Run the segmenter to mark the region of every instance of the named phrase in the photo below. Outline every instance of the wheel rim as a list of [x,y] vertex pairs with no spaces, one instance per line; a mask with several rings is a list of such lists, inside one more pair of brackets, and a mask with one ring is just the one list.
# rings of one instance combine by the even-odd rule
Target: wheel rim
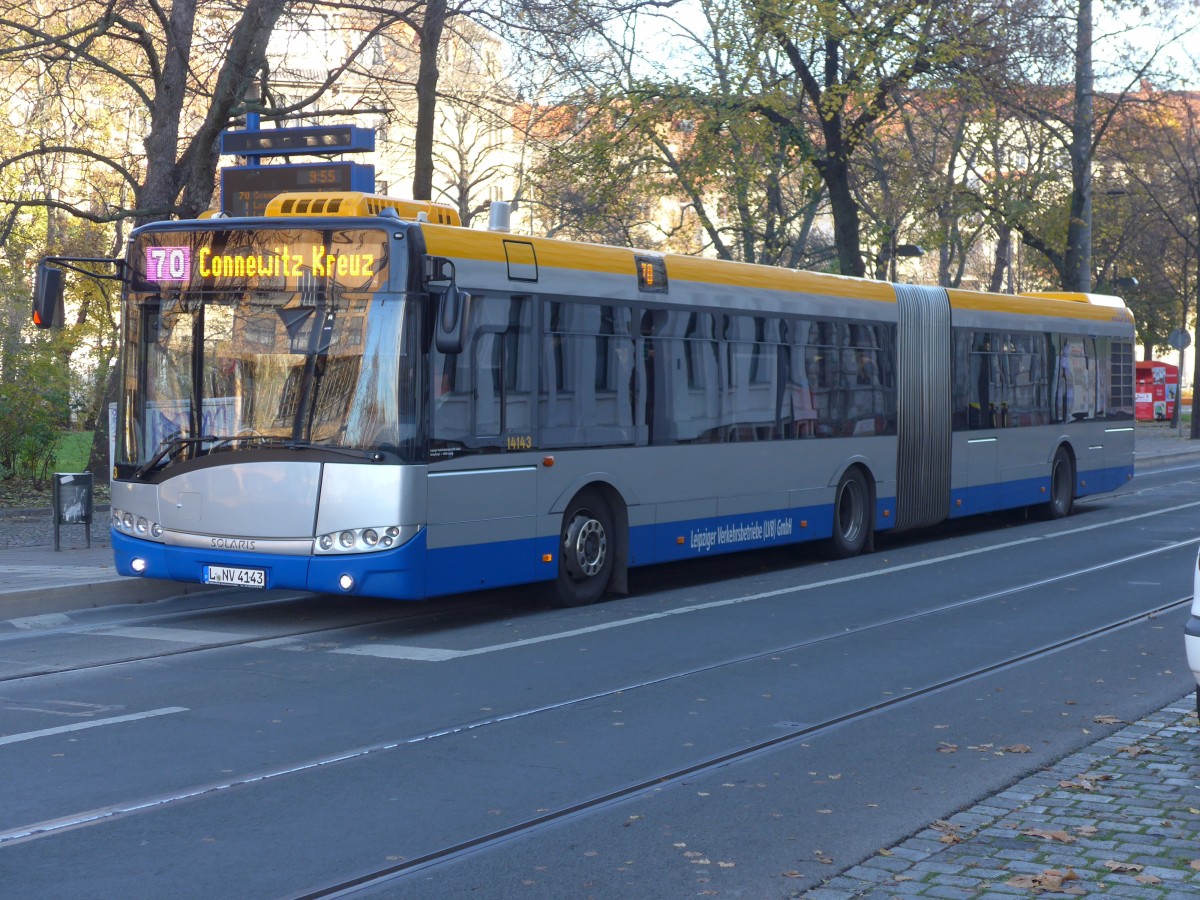
[[839,531],[844,541],[851,544],[858,540],[864,528],[865,516],[865,503],[861,486],[857,481],[847,481],[839,495],[837,509]]
[[607,554],[607,537],[603,524],[597,519],[586,513],[582,513],[573,519],[566,534],[564,559],[569,573],[575,580],[593,577],[603,569]]

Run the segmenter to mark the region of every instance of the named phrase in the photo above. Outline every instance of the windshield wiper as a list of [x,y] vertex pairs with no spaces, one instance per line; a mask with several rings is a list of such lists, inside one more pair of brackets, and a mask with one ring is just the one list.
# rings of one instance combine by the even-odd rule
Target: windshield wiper
[[322,444],[316,444],[304,439],[280,440],[280,445],[287,449],[293,450],[310,449],[349,457],[357,459],[369,459],[376,462],[382,461],[384,457],[382,453],[377,450],[356,449],[335,447]]
[[184,437],[177,432],[161,440],[155,455],[134,472],[134,478],[143,478],[162,463],[165,465],[170,463],[179,453],[182,449],[190,445],[207,442],[215,440],[214,436]]

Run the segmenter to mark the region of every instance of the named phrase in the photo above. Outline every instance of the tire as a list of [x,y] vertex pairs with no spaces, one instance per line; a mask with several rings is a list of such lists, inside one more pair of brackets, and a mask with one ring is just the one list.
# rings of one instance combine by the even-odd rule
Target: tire
[[1075,473],[1070,455],[1065,448],[1059,447],[1052,461],[1050,479],[1050,499],[1039,508],[1043,518],[1049,520],[1061,519],[1069,515],[1073,508]]
[[833,506],[833,534],[824,546],[825,555],[832,559],[842,559],[858,556],[866,546],[871,526],[871,495],[866,478],[859,468],[850,468],[842,477],[836,489]]
[[590,488],[582,491],[572,500],[564,514],[560,535],[559,548],[558,574],[551,586],[550,602],[563,607],[577,607],[593,603],[601,597],[607,589],[614,569],[615,535],[612,514],[599,490]]

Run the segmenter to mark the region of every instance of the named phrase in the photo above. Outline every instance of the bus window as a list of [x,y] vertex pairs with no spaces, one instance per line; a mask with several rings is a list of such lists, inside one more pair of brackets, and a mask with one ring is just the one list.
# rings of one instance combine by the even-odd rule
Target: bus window
[[445,354],[435,351],[431,355],[433,393],[432,438],[434,450],[458,447],[514,446],[527,449],[532,447],[532,392],[533,372],[532,301],[526,296],[478,296],[475,301],[464,333],[464,351],[459,354]]
[[1051,346],[1054,354],[1053,371],[1054,392],[1053,397],[1053,421],[1076,421],[1094,418],[1097,412],[1096,399],[1097,382],[1095,345],[1093,339],[1075,336],[1051,335]]
[[[1108,418],[1120,420],[1130,420],[1134,418],[1135,395],[1135,368],[1133,356],[1133,346],[1131,342],[1107,339],[1100,339],[1101,353],[1101,360],[1107,355],[1110,361]],[[1106,344],[1110,346],[1106,355],[1103,349]]]
[[634,441],[633,367],[635,348],[632,332],[633,313],[629,307],[605,304],[548,300],[543,302],[543,322],[544,330],[538,403],[541,428],[540,447],[598,446],[628,444]]

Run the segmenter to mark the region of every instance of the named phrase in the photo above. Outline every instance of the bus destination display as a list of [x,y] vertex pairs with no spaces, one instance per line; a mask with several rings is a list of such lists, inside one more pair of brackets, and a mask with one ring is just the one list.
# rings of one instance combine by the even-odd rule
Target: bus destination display
[[153,235],[154,242],[143,241],[134,258],[141,270],[137,280],[151,287],[178,287],[201,286],[233,289],[237,287],[286,288],[317,279],[335,283],[352,290],[376,289],[386,283],[386,236],[378,231],[360,230],[337,231],[327,243],[322,234],[311,230],[281,229],[276,231],[242,232],[237,237],[253,239],[248,243],[226,241],[221,233],[201,232]]

